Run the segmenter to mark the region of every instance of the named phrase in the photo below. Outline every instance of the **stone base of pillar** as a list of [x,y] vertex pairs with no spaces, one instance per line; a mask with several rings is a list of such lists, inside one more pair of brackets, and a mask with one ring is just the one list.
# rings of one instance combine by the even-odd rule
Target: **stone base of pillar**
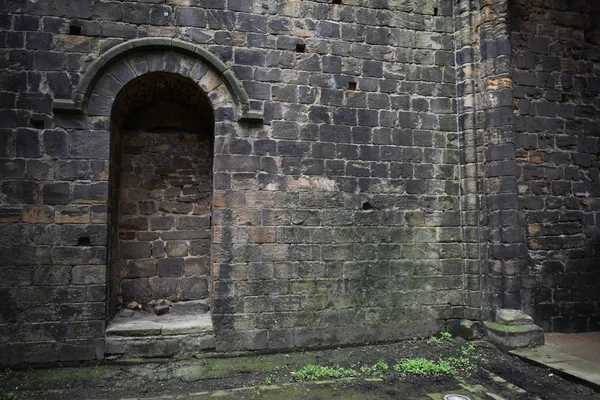
[[496,315],[495,322],[488,321],[484,322],[484,328],[487,339],[501,349],[506,351],[518,348],[533,346],[538,346],[544,344],[544,333],[542,328],[534,324],[532,318],[523,312],[518,310],[501,309],[496,311]]

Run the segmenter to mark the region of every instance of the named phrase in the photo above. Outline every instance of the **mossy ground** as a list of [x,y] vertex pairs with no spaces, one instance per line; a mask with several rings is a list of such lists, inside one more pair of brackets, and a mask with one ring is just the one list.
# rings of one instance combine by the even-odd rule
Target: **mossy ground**
[[[107,361],[100,364],[0,372],[0,399],[20,400],[85,399],[100,399],[143,398],[167,395],[196,400],[216,395],[234,399],[325,399],[330,398],[359,399],[383,399],[400,398],[403,393],[411,393],[413,399],[431,399],[430,394],[472,389],[473,398],[477,398],[476,390],[488,390],[510,399],[551,398],[600,398],[598,394],[588,388],[549,374],[546,370],[524,363],[485,344],[477,347],[479,358],[471,360],[478,370],[468,371],[460,369],[450,374],[439,376],[420,376],[395,372],[391,367],[401,360],[423,358],[430,360],[464,357],[465,342],[459,339],[441,341],[421,339],[391,344],[237,357],[176,360],[157,360],[143,363],[133,360]],[[364,374],[351,378],[331,379],[325,382],[297,382],[291,373],[308,365],[353,368],[360,372],[362,366],[373,366],[379,362],[386,362],[391,368],[384,373]],[[524,389],[525,394],[508,388],[507,382]]]

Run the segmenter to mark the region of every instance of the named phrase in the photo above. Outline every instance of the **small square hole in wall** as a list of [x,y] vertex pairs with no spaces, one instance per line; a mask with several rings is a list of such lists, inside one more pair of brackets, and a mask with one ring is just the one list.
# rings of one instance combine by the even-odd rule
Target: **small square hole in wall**
[[33,128],[36,129],[44,129],[45,125],[45,121],[43,120],[30,118],[28,125]]
[[69,27],[69,34],[71,35],[75,35],[79,36],[82,35],[82,27],[78,25],[74,24],[71,24]]
[[303,43],[297,43],[296,46],[296,52],[304,53],[306,50],[306,45]]
[[332,4],[342,4],[342,0],[332,0]]
[[437,16],[438,14],[438,9],[436,6],[433,11],[434,12],[434,16]]
[[89,237],[81,237],[78,239],[77,246],[91,246],[91,242]]
[[358,90],[357,89],[357,82],[353,81],[349,81],[348,84],[348,89],[354,91]]

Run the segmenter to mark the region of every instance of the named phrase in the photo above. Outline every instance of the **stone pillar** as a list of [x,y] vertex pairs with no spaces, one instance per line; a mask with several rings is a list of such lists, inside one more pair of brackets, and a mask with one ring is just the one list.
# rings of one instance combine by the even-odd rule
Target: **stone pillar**
[[481,224],[486,227],[484,246],[484,272],[487,276],[490,310],[501,308],[521,309],[520,290],[520,271],[525,266],[527,256],[517,191],[517,170],[514,139],[513,116],[513,99],[511,69],[511,48],[508,35],[507,2],[502,0],[481,0],[478,26],[480,59],[478,106],[478,129],[482,143],[480,156],[484,166],[482,187],[484,199]]
[[513,108],[512,55],[509,36],[508,15],[508,3],[503,0],[481,0],[478,26],[480,59],[480,90],[478,100],[479,116],[478,127],[482,133],[482,139],[483,184],[482,225],[486,226],[485,233],[484,271],[486,275],[489,306],[488,320],[495,309],[494,322],[486,321],[484,325],[487,338],[504,350],[544,343],[543,330],[534,324],[532,318],[521,312],[521,271],[526,268],[527,256],[523,218],[519,203],[517,182],[518,170],[516,159]]
[[461,196],[460,201],[462,237],[466,247],[464,302],[465,308],[464,317],[473,320],[480,320],[483,309],[487,309],[485,290],[482,273],[482,249],[480,245],[482,234],[480,227],[481,188],[481,161],[478,156],[481,144],[476,127],[476,117],[477,73],[476,58],[479,54],[473,26],[479,10],[478,2],[471,0],[462,0],[454,7],[455,27],[455,53],[457,77],[456,85],[457,99],[457,113],[460,150],[460,184]]

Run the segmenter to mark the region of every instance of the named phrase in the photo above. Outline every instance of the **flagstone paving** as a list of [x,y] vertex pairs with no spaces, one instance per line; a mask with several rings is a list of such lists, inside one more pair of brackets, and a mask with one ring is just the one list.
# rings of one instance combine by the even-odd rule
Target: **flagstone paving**
[[526,348],[514,350],[511,353],[520,357],[538,364],[555,371],[560,374],[578,379],[589,385],[600,388],[600,332],[592,332],[588,333],[569,334],[563,333],[549,333],[545,334],[546,345],[533,348]]

